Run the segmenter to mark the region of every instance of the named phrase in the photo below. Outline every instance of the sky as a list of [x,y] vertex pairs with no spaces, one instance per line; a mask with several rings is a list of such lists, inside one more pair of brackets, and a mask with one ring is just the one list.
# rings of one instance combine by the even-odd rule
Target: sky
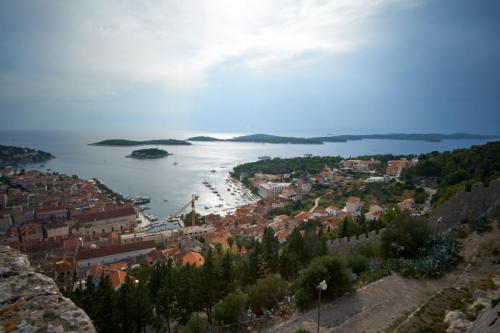
[[290,133],[339,134],[457,132],[500,135],[500,2],[496,0],[337,0],[272,1],[268,0],[152,1],[49,1],[0,0],[0,129],[130,130],[141,131],[166,129],[281,134]]

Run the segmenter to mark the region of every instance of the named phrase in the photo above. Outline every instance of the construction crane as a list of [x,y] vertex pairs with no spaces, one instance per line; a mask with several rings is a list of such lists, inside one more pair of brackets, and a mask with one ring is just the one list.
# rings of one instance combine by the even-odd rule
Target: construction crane
[[191,206],[192,210],[191,209],[192,214],[191,218],[192,220],[192,224],[194,227],[196,220],[195,205],[195,201],[199,198],[197,195],[193,194],[192,197],[192,199],[176,212],[172,215],[175,216],[177,216],[190,206]]

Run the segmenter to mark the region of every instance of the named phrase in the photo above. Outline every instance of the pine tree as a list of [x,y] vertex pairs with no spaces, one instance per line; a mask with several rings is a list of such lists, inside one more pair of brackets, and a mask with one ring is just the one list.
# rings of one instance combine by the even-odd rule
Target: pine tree
[[202,272],[203,288],[201,289],[202,301],[207,315],[207,319],[210,325],[212,324],[212,313],[213,307],[217,301],[217,296],[219,293],[219,282],[213,254],[211,248],[209,247],[206,255],[204,264],[202,268]]
[[176,303],[176,293],[175,289],[176,287],[175,274],[174,270],[172,266],[172,262],[170,259],[165,266],[164,277],[161,287],[158,293],[158,309],[165,319],[167,327],[167,331],[170,333],[170,322],[174,314]]
[[275,237],[274,232],[272,228],[266,227],[264,231],[262,245],[262,265],[264,273],[273,272],[277,272],[279,269],[279,240]]

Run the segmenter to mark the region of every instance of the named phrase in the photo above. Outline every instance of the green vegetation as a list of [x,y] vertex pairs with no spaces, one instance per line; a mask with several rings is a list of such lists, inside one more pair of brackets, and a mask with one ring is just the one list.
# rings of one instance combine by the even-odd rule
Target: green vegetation
[[110,140],[105,140],[98,142],[89,144],[89,145],[100,146],[131,146],[152,145],[190,145],[192,144],[184,140],[166,139],[150,140],[138,141],[122,139],[108,139]]
[[232,174],[233,177],[238,178],[242,175],[246,178],[252,177],[257,173],[261,172],[265,174],[293,174],[295,177],[308,174],[314,174],[318,173],[324,169],[325,165],[329,167],[336,167],[342,159],[341,157],[316,157],[294,158],[286,159],[276,158],[269,160],[265,160],[249,163],[242,164],[235,167]]
[[276,274],[270,274],[264,278],[256,280],[256,283],[248,288],[248,301],[251,309],[255,314],[259,315],[263,314],[265,310],[269,310],[275,307],[284,299],[288,292],[288,283]]
[[426,177],[430,177],[435,178],[438,183],[438,188],[437,193],[433,196],[432,201],[434,205],[439,205],[453,196],[459,188],[463,187],[470,188],[470,185],[477,182],[482,182],[487,184],[492,180],[500,177],[500,141],[474,146],[468,149],[459,149],[448,152],[439,153],[435,152],[419,156],[419,163],[408,171],[406,175],[407,179]]
[[300,308],[304,308],[310,305],[317,297],[319,283],[324,280],[327,282],[328,286],[327,290],[321,293],[326,299],[330,299],[341,296],[345,293],[352,290],[352,274],[345,260],[335,255],[328,255],[314,259],[298,280],[295,295],[297,304]]
[[215,311],[214,316],[215,320],[225,325],[237,323],[241,315],[245,311],[248,301],[248,295],[241,293],[235,292],[229,294],[221,301],[215,306]]
[[166,151],[161,149],[153,148],[148,148],[150,149],[145,149],[135,150],[129,155],[125,157],[140,159],[149,159],[160,158],[168,156],[170,154]]
[[13,166],[21,164],[38,163],[42,163],[55,157],[49,153],[39,150],[34,150],[34,149],[0,145],[0,168],[8,166]]
[[418,251],[426,242],[430,236],[430,229],[426,219],[419,217],[412,217],[409,213],[400,211],[396,209],[392,209],[384,214],[385,229],[381,238],[381,243],[382,255],[386,258],[411,258],[416,256]]

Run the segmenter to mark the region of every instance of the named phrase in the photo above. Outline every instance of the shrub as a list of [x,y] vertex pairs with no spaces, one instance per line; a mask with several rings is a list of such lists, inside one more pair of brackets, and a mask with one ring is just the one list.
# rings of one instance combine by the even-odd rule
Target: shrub
[[214,318],[218,321],[226,325],[229,324],[237,323],[241,315],[245,309],[248,301],[248,295],[241,293],[229,293],[223,300],[217,304],[215,306]]
[[416,256],[418,249],[424,245],[430,236],[430,229],[427,220],[411,216],[409,213],[400,211],[395,209],[391,211],[384,216],[387,225],[381,237],[381,245],[382,253],[385,258],[392,258],[399,257],[410,258]]
[[270,309],[276,306],[279,302],[283,300],[287,293],[288,289],[288,283],[277,274],[271,274],[262,279],[258,279],[255,284],[249,287],[247,291],[248,297],[248,302],[252,311],[258,315],[262,314],[264,309]]
[[302,308],[306,307],[311,304],[316,297],[318,291],[317,287],[321,281],[325,280],[329,287],[322,294],[328,299],[340,296],[347,292],[352,290],[352,272],[349,270],[345,261],[335,255],[326,255],[328,256],[319,257],[313,260],[298,280],[296,286],[295,297],[297,305]]

